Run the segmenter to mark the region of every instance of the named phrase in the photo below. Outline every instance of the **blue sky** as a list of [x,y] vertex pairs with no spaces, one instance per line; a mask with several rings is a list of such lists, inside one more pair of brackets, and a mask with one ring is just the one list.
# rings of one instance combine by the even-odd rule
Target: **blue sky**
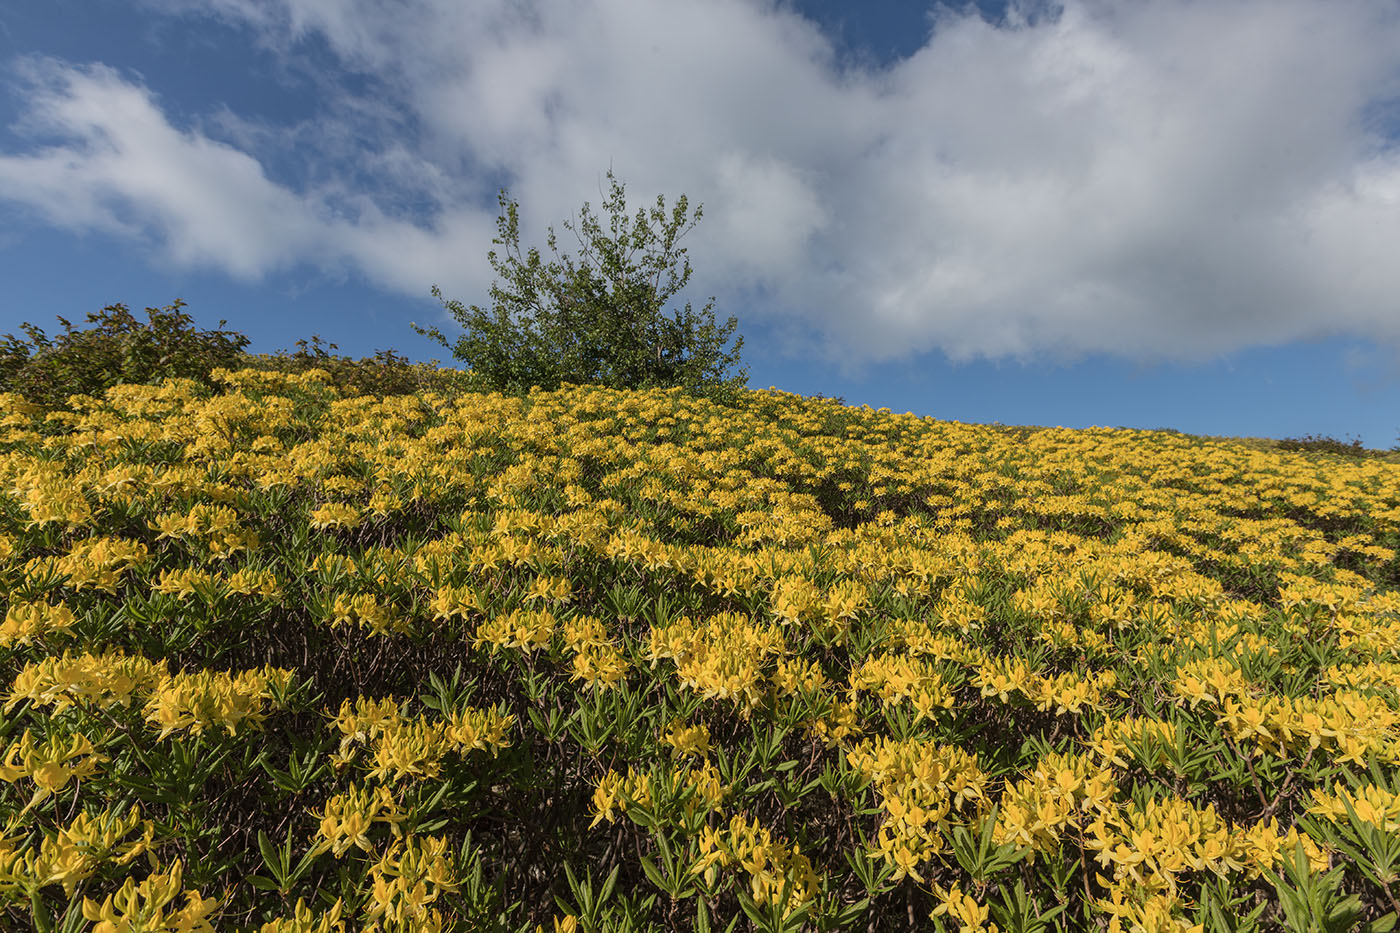
[[634,207],[685,193],[705,217],[685,241],[695,274],[681,298],[739,318],[751,383],[968,422],[1169,428],[1195,433],[1274,437],[1327,434],[1390,448],[1400,427],[1400,7],[1391,0],[1116,0],[948,5],[744,0],[402,0],[21,0],[0,11],[0,335],[30,320],[50,332],[116,301],[138,310],[183,298],[201,328],[225,319],[267,353],[317,333],[357,358],[389,347],[415,360],[448,356],[409,328],[410,320],[459,332],[428,291],[433,284],[466,303],[487,303],[498,187],[520,201],[524,244],[540,244],[586,201],[598,208],[611,165]]

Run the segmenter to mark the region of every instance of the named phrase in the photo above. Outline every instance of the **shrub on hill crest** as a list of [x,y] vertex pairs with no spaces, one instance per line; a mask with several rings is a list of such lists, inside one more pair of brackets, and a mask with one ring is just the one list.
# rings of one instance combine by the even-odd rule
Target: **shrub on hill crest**
[[[667,317],[665,303],[685,286],[693,272],[683,249],[675,245],[702,217],[701,206],[687,225],[687,198],[682,194],[667,217],[663,196],[658,196],[655,207],[628,218],[623,185],[608,171],[612,191],[604,205],[610,216],[608,233],[584,202],[579,228],[564,222],[580,243],[579,262],[564,253],[561,261],[543,262],[537,247],[520,252],[518,206],[502,189],[495,244],[504,247],[504,258],[492,250],[487,257],[501,280],[491,285],[492,310],[444,298],[436,285],[431,291],[466,329],[454,345],[436,328],[413,326],[414,330],[448,348],[496,391],[524,393],[535,385],[550,391],[564,384],[597,384],[620,389],[680,387],[718,397],[730,396],[747,383],[747,371],[728,372],[740,363],[741,336],[727,349],[738,323],[732,315],[723,325],[716,324],[712,299],[697,313],[689,305]],[[559,256],[554,230],[549,228],[548,247]]]
[[113,304],[86,318],[98,326],[78,331],[68,320],[58,317],[66,332],[53,338],[31,322],[20,325],[28,341],[7,333],[0,343],[0,386],[38,404],[61,407],[72,393],[101,397],[107,388],[119,384],[153,384],[163,377],[187,377],[209,385],[209,372],[218,367],[236,368],[244,361],[243,349],[251,340],[240,333],[222,330],[227,321],[220,320],[218,330],[194,330],[192,317],[181,310],[186,303],[179,299],[163,309],[147,308],[148,323],[139,322],[124,304]]

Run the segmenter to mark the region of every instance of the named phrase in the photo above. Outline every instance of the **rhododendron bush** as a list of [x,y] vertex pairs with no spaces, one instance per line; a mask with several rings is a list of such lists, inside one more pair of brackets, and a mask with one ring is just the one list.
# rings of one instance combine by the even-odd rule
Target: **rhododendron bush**
[[79,931],[796,930],[1389,930],[1400,900],[1400,466],[1157,432],[981,428],[770,392],[743,392],[731,406],[676,390],[626,391],[574,386],[534,393],[342,397],[320,370],[290,375],[250,369],[152,386],[122,385],[51,408],[0,395],[0,928]]

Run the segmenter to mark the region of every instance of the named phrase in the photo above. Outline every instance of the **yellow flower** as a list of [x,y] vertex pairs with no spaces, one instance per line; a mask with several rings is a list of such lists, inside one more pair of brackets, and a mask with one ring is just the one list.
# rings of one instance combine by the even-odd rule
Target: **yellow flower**
[[998,929],[996,924],[988,924],[989,908],[978,903],[973,896],[962,891],[959,884],[955,884],[946,892],[935,887],[935,894],[939,902],[929,914],[930,918],[944,916],[957,921],[962,933],[997,933]]
[[293,676],[292,671],[266,667],[233,675],[219,672],[202,671],[165,677],[154,687],[145,707],[146,721],[161,727],[159,738],[164,739],[173,732],[187,728],[197,735],[214,726],[221,726],[232,736],[246,722],[259,725],[267,716],[266,704],[278,693],[285,693]]
[[27,777],[35,783],[36,791],[24,810],[28,810],[62,790],[70,780],[87,778],[96,772],[98,764],[109,759],[97,752],[90,740],[81,734],[65,739],[52,735],[40,745],[27,727],[20,739],[9,746],[0,762],[0,780],[11,784]]
[[671,746],[678,754],[702,757],[709,752],[710,734],[708,728],[703,722],[690,727],[677,720],[671,723],[667,732],[662,737],[662,741]]
[[361,512],[353,506],[341,503],[329,503],[312,511],[310,515],[310,528],[317,530],[332,528],[343,528],[352,529],[358,527],[361,523],[363,518]]
[[372,844],[368,834],[375,823],[384,823],[396,831],[399,824],[406,818],[388,787],[380,786],[371,789],[353,785],[347,792],[330,798],[321,812],[312,814],[319,818],[318,834],[322,839],[310,850],[314,855],[329,851],[338,859],[353,846],[367,852],[372,852]]
[[620,807],[620,797],[624,779],[618,772],[610,770],[599,780],[592,797],[592,806],[594,817],[590,824],[589,829],[596,827],[599,822],[606,820],[610,823],[615,822],[614,810]]
[[[95,815],[81,813],[65,827],[52,834],[45,835],[37,851],[28,853],[17,873],[40,886],[62,884],[66,896],[71,899],[78,884],[90,877],[105,863],[125,865],[148,849],[153,841],[154,824],[141,819],[139,809],[133,806],[125,818],[109,809]],[[125,837],[144,826],[144,836],[126,842]]]
[[344,624],[355,624],[379,636],[388,636],[392,634],[412,634],[414,630],[411,620],[394,606],[380,603],[372,593],[336,594],[330,613],[329,623],[333,626]]
[[591,686],[607,689],[615,687],[622,682],[629,669],[628,661],[617,648],[610,644],[600,646],[590,645],[584,646],[572,659],[573,673],[570,679],[583,681]]
[[370,903],[364,917],[376,925],[382,921],[391,928],[416,930],[441,927],[442,920],[433,904],[443,892],[452,892],[458,889],[447,855],[447,841],[439,837],[411,837],[394,842],[389,849],[369,870]]
[[344,933],[344,922],[342,918],[343,904],[339,897],[330,909],[317,916],[313,914],[303,898],[298,898],[292,917],[268,921],[260,926],[259,933]]
[[[578,929],[578,918],[573,915],[566,915],[561,919],[556,917],[553,921],[553,933],[575,933]],[[537,933],[544,933],[543,928],[537,924]]]
[[185,891],[185,906],[177,908],[173,906],[181,891],[182,864],[176,861],[168,870],[152,874],[138,884],[129,877],[118,892],[111,894],[100,904],[87,897],[83,900],[82,913],[87,920],[95,922],[92,933],[127,933],[138,930],[148,933],[215,933],[207,918],[218,906],[215,900],[202,898],[197,891]]
[[41,640],[52,634],[71,635],[70,630],[75,620],[72,611],[62,604],[32,603],[22,602],[11,604],[0,627],[0,647],[9,647],[32,644],[35,640]]

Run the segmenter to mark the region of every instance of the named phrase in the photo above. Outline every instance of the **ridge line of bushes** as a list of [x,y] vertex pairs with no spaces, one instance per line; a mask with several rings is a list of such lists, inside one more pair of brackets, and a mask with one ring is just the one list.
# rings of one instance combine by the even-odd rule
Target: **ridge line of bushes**
[[164,308],[146,308],[148,323],[139,321],[124,304],[116,303],[86,317],[96,327],[80,330],[62,316],[57,316],[66,331],[51,337],[31,322],[20,325],[28,340],[9,333],[0,339],[0,391],[17,393],[30,402],[52,408],[65,407],[71,394],[101,397],[109,387],[120,384],[158,384],[163,378],[190,378],[212,390],[217,390],[209,375],[217,368],[251,368],[293,374],[316,368],[325,370],[341,394],[383,396],[436,391],[444,395],[476,388],[470,372],[439,368],[437,360],[416,364],[391,349],[357,360],[331,353],[339,347],[314,335],[311,342],[297,340],[295,353],[282,350],[270,355],[246,353],[251,338],[225,328],[225,319],[216,329],[197,331],[193,317],[182,310],[186,302],[178,299]]
[[[319,335],[296,342],[296,352],[280,350],[273,354],[251,354],[244,351],[252,340],[238,331],[225,330],[226,319],[212,330],[196,330],[193,317],[182,310],[187,304],[180,298],[162,308],[145,308],[149,322],[140,322],[124,303],[116,303],[86,317],[94,327],[79,330],[63,316],[56,316],[66,332],[50,337],[34,323],[20,325],[28,340],[9,333],[0,338],[0,392],[14,392],[32,403],[62,409],[73,394],[101,397],[109,387],[120,384],[158,384],[163,378],[191,378],[212,391],[219,390],[209,376],[216,368],[250,368],[283,373],[299,373],[318,368],[329,373],[331,384],[345,396],[367,395],[377,397],[435,392],[447,396],[487,389],[470,370],[442,369],[437,359],[417,364],[390,348],[357,360],[330,352],[339,349],[336,343],[324,343]],[[1365,448],[1358,437],[1345,441],[1319,434],[1270,441],[1273,450],[1322,453],[1358,459],[1391,458],[1400,446],[1385,450]]]

